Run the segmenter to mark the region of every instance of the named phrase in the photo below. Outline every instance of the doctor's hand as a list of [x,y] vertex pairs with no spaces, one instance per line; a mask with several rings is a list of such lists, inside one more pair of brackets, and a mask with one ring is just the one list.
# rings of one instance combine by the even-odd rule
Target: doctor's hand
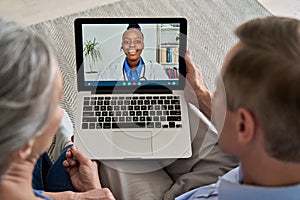
[[191,58],[191,52],[188,50],[185,55],[186,69],[186,84],[184,90],[185,97],[186,101],[191,103],[197,107],[209,120],[211,116],[211,94],[206,87],[204,83],[202,75],[198,66],[194,64]]
[[94,189],[98,189],[101,188],[100,179],[99,179],[97,162],[90,159],[86,157],[80,152],[79,152],[77,147],[73,146],[71,148],[67,150],[66,154],[66,158],[67,158],[63,163],[63,165],[66,170],[69,174],[71,179],[72,184],[76,190],[83,192]]

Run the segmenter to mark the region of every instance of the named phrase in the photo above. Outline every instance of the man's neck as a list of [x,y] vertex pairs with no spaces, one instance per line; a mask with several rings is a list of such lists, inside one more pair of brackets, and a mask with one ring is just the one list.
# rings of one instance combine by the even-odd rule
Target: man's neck
[[253,185],[270,187],[283,186],[289,186],[293,185],[300,184],[300,164],[291,163],[283,162],[277,160],[270,157],[261,157],[255,160],[249,161],[249,159],[241,160],[241,164],[243,176],[243,183],[246,184]]
[[27,161],[29,160],[24,160],[17,162],[13,162],[5,173],[1,178],[0,185],[0,199],[28,199],[32,200],[33,199],[37,199],[33,193],[32,186],[32,174],[35,162],[33,160]]

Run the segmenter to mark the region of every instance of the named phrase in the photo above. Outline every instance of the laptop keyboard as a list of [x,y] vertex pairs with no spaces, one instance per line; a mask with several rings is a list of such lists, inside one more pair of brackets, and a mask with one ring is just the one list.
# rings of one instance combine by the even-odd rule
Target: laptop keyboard
[[83,97],[82,129],[105,129],[128,128],[181,128],[182,126],[180,96],[170,95],[160,96],[150,96],[120,96],[106,97],[102,96],[94,97]]

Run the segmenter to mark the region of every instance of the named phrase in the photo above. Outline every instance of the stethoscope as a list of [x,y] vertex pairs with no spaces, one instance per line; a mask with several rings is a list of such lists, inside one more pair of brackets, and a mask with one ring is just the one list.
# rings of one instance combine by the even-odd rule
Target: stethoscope
[[[147,77],[146,79],[145,74],[146,68],[145,70],[146,67],[144,63],[142,70],[144,72],[141,74],[144,74],[140,77],[139,77],[137,81],[138,81],[142,80],[147,81]],[[125,74],[125,63],[123,63],[123,70],[122,68],[123,72],[123,75],[124,81],[128,81],[127,76]],[[120,51],[124,50],[123,49],[122,45],[120,48]]]
[[[142,70],[143,71],[142,74],[144,74],[140,77],[139,77],[137,81],[138,81],[142,80],[147,81],[147,78],[145,76],[146,66],[144,63]],[[123,77],[125,81],[128,81],[127,76],[125,74],[125,65],[123,62],[123,70],[122,68],[123,72]]]

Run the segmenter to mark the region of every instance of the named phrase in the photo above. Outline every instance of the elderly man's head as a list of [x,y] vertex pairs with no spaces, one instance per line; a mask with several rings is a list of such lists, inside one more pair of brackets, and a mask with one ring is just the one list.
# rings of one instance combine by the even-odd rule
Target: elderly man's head
[[[218,80],[217,89],[215,95],[215,107],[226,104],[227,110],[224,126],[220,139],[220,143],[223,149],[239,156],[241,152],[237,141],[241,142],[241,137],[246,135],[241,133],[261,131],[264,150],[272,157],[279,160],[293,162],[300,162],[300,92],[299,88],[300,82],[300,22],[295,19],[272,17],[257,19],[248,22],[242,25],[235,31],[240,41],[229,53],[223,67],[221,76],[223,80],[226,93],[226,97],[222,90],[222,79]],[[219,124],[219,129],[223,126]]]

